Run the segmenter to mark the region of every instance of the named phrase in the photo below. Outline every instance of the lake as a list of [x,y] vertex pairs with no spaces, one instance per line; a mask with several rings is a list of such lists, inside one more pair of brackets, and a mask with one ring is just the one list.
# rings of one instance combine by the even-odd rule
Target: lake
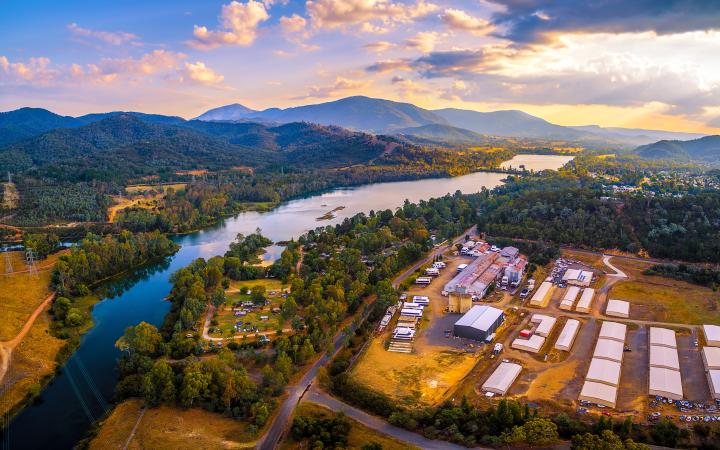
[[[126,328],[144,321],[159,326],[171,305],[163,299],[170,293],[170,275],[199,257],[207,258],[223,254],[238,233],[249,234],[260,228],[263,234],[275,242],[288,240],[316,227],[335,224],[360,212],[376,211],[401,206],[406,199],[412,202],[441,196],[459,190],[464,193],[478,192],[482,187],[491,188],[498,186],[506,175],[499,173],[479,172],[460,177],[373,184],[350,188],[335,189],[328,192],[286,202],[269,212],[244,212],[212,228],[173,238],[182,247],[174,256],[154,265],[140,269],[105,287],[109,294],[93,308],[94,327],[82,337],[80,347],[70,358],[58,376],[41,393],[39,403],[28,407],[12,421],[8,430],[11,450],[71,449],[86,433],[91,424],[110,409],[117,378],[116,364],[119,353],[113,345]],[[545,155],[519,155],[504,163],[515,168],[522,164],[529,170],[557,169],[573,158],[569,156]],[[267,260],[275,260],[280,254],[282,247],[272,246],[263,257]],[[317,220],[339,207],[329,220]]]

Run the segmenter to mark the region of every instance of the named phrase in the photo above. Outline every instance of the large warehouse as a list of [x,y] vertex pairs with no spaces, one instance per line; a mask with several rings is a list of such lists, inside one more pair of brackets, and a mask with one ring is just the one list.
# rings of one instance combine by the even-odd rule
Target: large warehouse
[[576,311],[583,313],[589,313],[591,308],[592,302],[595,294],[595,290],[591,288],[584,289],[578,302],[576,306]]
[[655,327],[651,327],[649,334],[649,342],[651,346],[659,346],[671,348],[677,348],[677,344],[675,331],[670,329]]
[[518,364],[507,362],[502,362],[490,376],[482,386],[482,390],[486,392],[491,392],[500,395],[505,395],[519,375],[521,373],[522,367]]
[[621,372],[621,363],[598,358],[593,358],[592,360],[586,376],[586,380],[602,383],[614,386],[618,386]]
[[593,276],[593,272],[585,270],[577,269],[567,269],[563,277],[563,281],[565,281],[569,284],[572,285],[585,287],[589,286],[592,281]]
[[557,340],[553,348],[563,351],[570,351],[577,335],[580,327],[580,322],[575,319],[568,319]]
[[554,289],[554,285],[550,282],[543,282],[539,287],[531,299],[530,304],[531,306],[542,307],[546,307],[552,295]]
[[475,305],[454,324],[453,330],[455,336],[480,341],[486,340],[488,336],[492,335],[503,322],[505,317],[503,310],[485,305]]
[[706,370],[720,370],[720,347],[704,347],[702,350],[702,356],[704,365]]
[[558,308],[565,310],[572,310],[575,303],[576,298],[580,292],[580,288],[576,286],[570,286],[565,293],[561,302]]
[[650,345],[650,366],[671,369],[680,371],[678,353],[676,349],[657,345]]
[[707,340],[707,345],[716,347],[720,347],[720,326],[712,325],[703,325],[703,332],[705,336],[706,342]]
[[602,324],[601,329],[599,335],[599,339],[608,339],[617,341],[623,343],[626,337],[627,326],[618,322],[604,321]]
[[601,383],[590,381],[585,381],[578,399],[612,408],[615,408],[616,404],[618,390],[617,387]]
[[622,300],[610,299],[607,304],[606,311],[606,315],[611,316],[624,318],[628,318],[630,309],[630,303]]
[[674,400],[683,400],[683,391],[680,371],[664,368],[651,366],[649,373],[649,394],[652,396],[660,396]]
[[598,339],[593,356],[593,358],[600,358],[618,362],[622,362],[624,351],[624,346],[622,342],[606,339]]

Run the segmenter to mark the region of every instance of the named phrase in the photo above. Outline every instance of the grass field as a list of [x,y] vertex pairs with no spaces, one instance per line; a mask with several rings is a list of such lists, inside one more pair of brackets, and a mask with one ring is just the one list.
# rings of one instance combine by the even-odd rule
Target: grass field
[[[20,273],[6,274],[6,264],[4,256],[0,256],[0,312],[0,341],[6,341],[15,337],[35,309],[50,293],[50,284],[52,273],[52,267],[61,253],[57,253],[38,263],[39,273],[37,277],[28,273]],[[10,252],[13,270],[17,272],[27,270],[22,252]]]
[[603,270],[609,269],[604,264],[602,260],[603,257],[600,255],[588,253],[566,249],[562,249],[561,254],[563,257],[579,261],[591,267]]
[[[380,444],[384,450],[411,450],[417,448],[371,429],[356,421],[349,419],[351,427],[348,437],[348,444],[347,449],[361,449],[363,445],[374,442]],[[313,403],[303,402],[296,408],[295,415],[299,415],[328,418],[332,417],[338,414],[322,406]],[[307,442],[296,442],[289,435],[281,444],[279,448],[282,450],[287,450],[305,448],[309,448]]]
[[[197,408],[187,409],[163,406],[147,410],[138,426],[134,437],[126,449],[136,450],[145,449],[162,450],[231,449],[254,448],[254,437],[247,434],[245,423]],[[97,450],[123,449],[128,438],[139,416],[142,406],[142,400],[132,399],[120,403],[103,423],[97,434],[92,440],[88,448]]]
[[4,391],[4,395],[0,399],[0,415],[5,413],[23,400],[28,393],[38,394],[44,378],[51,376],[56,368],[56,356],[65,342],[50,335],[49,330],[51,318],[46,311],[38,317],[23,341],[14,350],[8,372],[0,387],[0,391]]
[[156,185],[151,184],[143,185],[138,185],[126,186],[125,191],[131,194],[136,194],[152,190],[156,190],[163,189],[164,193],[170,188],[171,188],[177,191],[185,188],[188,183],[174,183],[176,184]]
[[351,376],[357,381],[396,399],[409,406],[434,404],[441,400],[447,391],[468,373],[476,362],[474,357],[464,352],[444,347],[430,346],[417,349],[417,353],[411,354],[394,353],[386,351],[382,339],[374,338],[352,369]]

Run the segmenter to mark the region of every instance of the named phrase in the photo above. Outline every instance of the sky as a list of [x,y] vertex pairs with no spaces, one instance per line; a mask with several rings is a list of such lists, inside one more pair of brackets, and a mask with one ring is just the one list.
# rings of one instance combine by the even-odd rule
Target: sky
[[26,1],[10,0],[0,3],[0,107],[3,112],[25,106],[42,107],[67,116],[124,109],[192,118],[208,109],[235,102],[256,109],[325,102],[355,94],[408,102],[430,109],[452,107],[486,111],[516,108],[559,124],[634,127],[720,134],[720,0],[697,0],[237,0],[111,1],[100,0]]

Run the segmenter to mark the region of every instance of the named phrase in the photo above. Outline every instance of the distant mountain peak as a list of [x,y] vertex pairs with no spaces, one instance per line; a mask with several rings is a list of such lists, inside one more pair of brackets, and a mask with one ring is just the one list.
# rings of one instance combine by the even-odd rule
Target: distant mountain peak
[[227,121],[240,120],[258,112],[239,103],[231,104],[212,109],[202,114],[196,118],[196,120],[211,121]]

